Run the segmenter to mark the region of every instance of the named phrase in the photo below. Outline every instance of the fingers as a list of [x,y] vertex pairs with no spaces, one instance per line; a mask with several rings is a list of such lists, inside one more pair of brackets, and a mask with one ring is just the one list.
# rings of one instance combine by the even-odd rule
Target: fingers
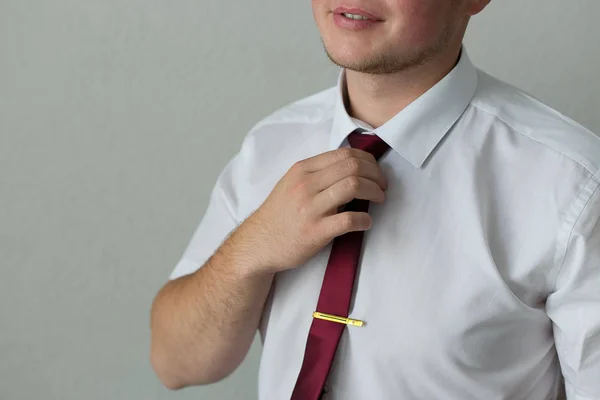
[[311,181],[311,188],[317,192],[320,192],[328,188],[337,182],[352,176],[364,178],[377,183],[384,191],[387,187],[387,180],[379,164],[368,161],[361,158],[355,158],[353,157],[341,160],[327,167],[320,171],[316,172],[310,177]]
[[317,172],[331,165],[346,159],[353,158],[358,158],[376,164],[377,162],[373,155],[365,151],[353,148],[342,148],[335,150],[326,152],[300,161],[296,163],[296,167],[307,173]]
[[329,214],[340,206],[345,204],[355,199],[361,199],[370,201],[376,203],[383,203],[385,200],[385,193],[377,183],[371,180],[362,177],[350,176],[339,181],[323,191],[316,195],[313,201],[313,210],[320,215]]
[[325,218],[322,222],[322,230],[329,241],[336,237],[352,231],[364,231],[370,229],[372,225],[372,220],[370,214],[363,212],[342,212]]

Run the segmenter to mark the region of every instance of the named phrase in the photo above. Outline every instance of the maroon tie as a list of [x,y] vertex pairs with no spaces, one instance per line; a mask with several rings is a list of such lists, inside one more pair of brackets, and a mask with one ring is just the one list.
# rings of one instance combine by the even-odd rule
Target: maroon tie
[[[337,237],[333,240],[332,248],[325,273],[316,311],[342,317],[348,317],[349,308],[359,259],[364,231],[353,231]],[[331,367],[338,344],[346,325],[321,319],[313,318],[308,337],[302,367],[292,395],[291,400],[317,400],[321,397],[326,379]],[[363,134],[364,130],[358,128],[347,137],[351,147],[360,149],[371,153],[377,160],[389,149],[389,145],[376,135]],[[345,205],[342,211],[368,212],[369,200],[354,199]]]

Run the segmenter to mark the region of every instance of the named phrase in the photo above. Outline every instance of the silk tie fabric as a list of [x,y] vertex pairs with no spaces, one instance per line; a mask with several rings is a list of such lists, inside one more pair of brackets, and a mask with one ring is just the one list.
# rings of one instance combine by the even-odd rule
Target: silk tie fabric
[[[316,311],[343,317],[348,317],[349,308],[358,264],[361,250],[364,231],[353,231],[334,238],[317,305]],[[292,395],[291,400],[317,400],[321,398],[324,386],[332,364],[338,344],[346,325],[339,323],[313,318],[308,337],[302,366]],[[358,128],[348,136],[348,141],[351,147],[360,149],[370,153],[378,160],[389,149],[389,145],[376,135],[372,134],[363,134],[364,130]],[[342,211],[368,212],[369,200],[354,199],[343,207]],[[350,329],[365,329],[358,327],[353,327]]]

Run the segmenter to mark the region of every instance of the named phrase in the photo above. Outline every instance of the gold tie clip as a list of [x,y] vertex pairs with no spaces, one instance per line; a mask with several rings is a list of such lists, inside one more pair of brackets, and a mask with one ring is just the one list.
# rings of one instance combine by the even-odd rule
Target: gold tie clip
[[351,326],[355,326],[360,327],[364,325],[363,321],[333,315],[314,311],[313,317],[319,319],[343,324]]

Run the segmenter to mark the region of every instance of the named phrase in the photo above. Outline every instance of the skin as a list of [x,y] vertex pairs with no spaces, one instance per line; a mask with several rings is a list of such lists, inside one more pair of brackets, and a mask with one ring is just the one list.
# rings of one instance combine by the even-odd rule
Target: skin
[[[312,0],[313,14],[328,55],[333,62],[346,69],[346,78],[349,113],[376,128],[382,125],[448,74],[456,63],[469,19],[487,6],[491,0],[382,0],[374,1],[352,0]],[[383,20],[371,29],[358,31],[340,29],[333,21],[333,10],[341,6],[362,8]]]
[[[347,232],[370,229],[372,221],[368,213],[338,212],[339,207],[356,198],[381,203],[385,201],[386,179],[372,154],[356,149],[342,148],[296,162],[278,182],[263,204],[232,233],[198,271],[166,283],[154,298],[151,313],[151,363],[158,377],[167,388],[174,389],[217,382],[232,373],[245,358],[257,330],[264,305],[276,272],[299,267],[336,237]],[[465,29],[470,17],[483,10],[490,0],[312,0],[314,16],[328,54],[335,63],[346,68],[347,100],[350,114],[376,127],[384,123],[445,76],[456,63]],[[341,5],[364,8],[384,20],[371,29],[356,31],[345,30],[333,24],[331,11]]]

